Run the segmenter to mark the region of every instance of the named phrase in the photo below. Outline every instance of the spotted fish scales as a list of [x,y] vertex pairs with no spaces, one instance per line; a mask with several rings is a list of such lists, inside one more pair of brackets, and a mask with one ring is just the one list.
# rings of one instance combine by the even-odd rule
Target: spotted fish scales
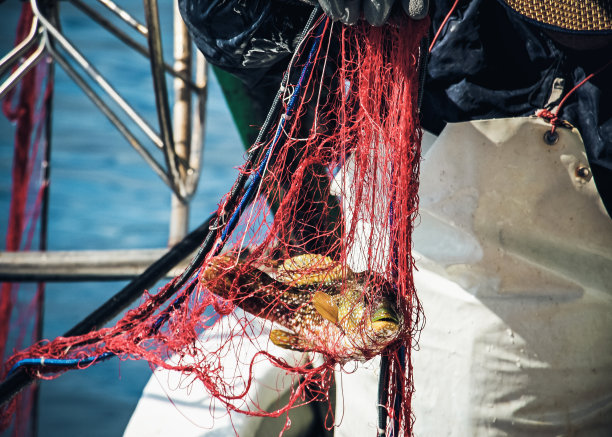
[[364,361],[378,354],[398,337],[402,330],[403,320],[395,304],[395,297],[391,283],[377,274],[355,273],[341,264],[321,255],[303,254],[288,259],[273,268],[260,268],[226,255],[212,258],[199,279],[213,294],[229,299],[243,310],[276,323],[288,330],[272,329],[270,336],[271,341],[278,346],[294,350],[319,352],[340,362],[352,360]]

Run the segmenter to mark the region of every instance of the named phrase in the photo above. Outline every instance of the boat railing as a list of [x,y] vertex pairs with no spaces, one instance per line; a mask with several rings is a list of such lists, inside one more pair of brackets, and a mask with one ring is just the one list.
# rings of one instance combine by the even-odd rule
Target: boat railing
[[[48,58],[65,71],[67,75],[108,119],[172,192],[168,246],[174,246],[187,234],[190,200],[196,191],[200,175],[204,133],[207,90],[207,66],[203,56],[193,46],[175,0],[173,7],[173,65],[169,65],[162,48],[162,34],[157,0],[144,0],[144,24],[110,0],[98,0],[97,4],[78,0],[68,0],[76,8],[128,47],[149,60],[157,117],[155,124],[146,120],[122,95],[100,71],[62,31],[59,1],[29,0],[33,15],[28,36],[0,60],[0,100],[4,98],[36,64]],[[128,250],[56,252],[0,253],[0,281],[43,280],[108,280],[136,276],[165,253],[166,248],[152,250]],[[122,260],[131,266],[118,273],[116,260]],[[173,90],[169,90],[168,78],[171,78]],[[170,91],[175,95],[171,102]]]

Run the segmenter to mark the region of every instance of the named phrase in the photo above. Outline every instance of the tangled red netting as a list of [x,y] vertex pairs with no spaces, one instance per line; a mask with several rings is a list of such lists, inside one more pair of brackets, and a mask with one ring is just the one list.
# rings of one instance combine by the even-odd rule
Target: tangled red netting
[[[412,387],[410,357],[411,343],[420,322],[420,305],[414,290],[411,232],[417,212],[421,132],[418,123],[419,72],[423,56],[421,44],[429,23],[400,19],[379,28],[363,24],[345,27],[320,18],[295,55],[280,97],[283,108],[276,124],[251,151],[257,161],[241,170],[251,181],[247,189],[233,188],[242,195],[242,202],[233,206],[230,195],[220,204],[218,226],[212,230],[215,244],[171,304],[164,305],[174,281],[130,311],[114,326],[79,336],[45,341],[12,356],[8,367],[26,357],[74,358],[114,354],[123,359],[145,359],[153,366],[181,372],[192,384],[202,384],[227,411],[256,416],[280,416],[304,402],[327,399],[334,372],[354,361],[364,361],[383,353],[389,360],[384,405],[399,435],[410,435]],[[287,386],[271,388],[290,391],[288,403],[269,411],[252,394],[255,368],[263,363],[283,369],[292,381]],[[223,365],[227,356],[246,365],[246,373]],[[255,347],[255,354],[242,353]],[[293,355],[280,354],[289,349]]]

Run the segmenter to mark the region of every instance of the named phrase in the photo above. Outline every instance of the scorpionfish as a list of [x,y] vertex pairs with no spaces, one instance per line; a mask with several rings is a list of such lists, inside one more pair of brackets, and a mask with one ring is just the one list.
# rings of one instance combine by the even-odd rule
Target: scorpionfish
[[328,257],[312,254],[303,254],[278,262],[273,266],[256,266],[226,255],[212,257],[199,279],[209,291],[224,299],[228,299],[245,311],[276,323],[286,329],[272,329],[270,335],[272,343],[283,348],[299,351],[319,352],[341,364],[351,360],[365,361],[380,353],[400,336],[403,326],[403,318],[396,305],[396,296],[391,283],[376,273],[355,273]]

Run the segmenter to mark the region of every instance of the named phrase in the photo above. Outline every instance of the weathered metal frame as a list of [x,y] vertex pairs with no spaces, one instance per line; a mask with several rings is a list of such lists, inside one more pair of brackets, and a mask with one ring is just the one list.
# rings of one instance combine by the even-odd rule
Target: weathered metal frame
[[[67,332],[66,336],[78,335],[105,324],[123,310],[164,275],[174,276],[184,269],[180,264],[197,248],[208,233],[214,216],[210,217],[187,236],[188,203],[197,188],[201,163],[207,92],[206,63],[198,52],[195,80],[190,80],[192,59],[191,42],[175,7],[175,46],[176,69],[165,63],[161,49],[161,34],[156,0],[144,0],[148,27],[143,26],[109,0],[97,0],[148,39],[148,47],[138,43],[99,14],[79,0],[71,0],[75,5],[133,49],[150,58],[158,113],[161,135],[157,134],[67,39],[51,23],[58,23],[57,16],[49,20],[41,13],[36,0],[30,0],[35,17],[28,37],[0,60],[0,78],[11,68],[16,68],[0,85],[1,97],[10,91],[32,67],[49,55],[85,93],[170,188],[181,205],[179,220],[170,219],[180,224],[170,231],[177,243],[170,249],[104,251],[32,252],[0,253],[0,281],[66,281],[124,279],[133,278],[121,291]],[[91,86],[91,81],[100,87],[123,111],[164,153],[166,168],[160,165],[126,125],[123,120]],[[0,405],[4,403],[35,378],[21,369],[0,384]],[[166,73],[174,75],[175,107],[171,114],[167,92]],[[178,140],[175,145],[172,122],[173,120]],[[37,44],[38,48],[25,59],[22,59]],[[74,64],[84,71],[84,75],[78,72]],[[178,215],[174,207],[170,217]],[[195,106],[190,105],[195,94]]]
[[[196,107],[201,107],[206,97],[205,84],[201,87],[184,72],[179,72],[164,61],[161,43],[161,31],[156,0],[144,0],[144,7],[147,23],[146,27],[108,0],[98,1],[137,31],[139,35],[147,37],[147,46],[139,43],[81,0],[69,0],[79,9],[131,48],[150,59],[153,83],[158,115],[159,133],[134,109],[84,55],[45,17],[38,5],[38,0],[29,0],[35,16],[30,34],[21,44],[0,60],[0,75],[15,65],[19,66],[0,86],[0,98],[5,96],[33,66],[49,53],[74,80],[78,76],[77,83],[94,103],[110,120],[181,201],[188,202],[195,192],[200,168],[200,161],[177,155],[173,137],[172,119],[165,75],[169,73],[181,82],[175,89],[186,88],[191,93],[180,93],[190,100],[192,95],[196,95]],[[117,114],[92,87],[88,85],[88,80],[96,84],[121,110],[124,116],[133,122],[164,155],[165,166],[160,164],[138,139]],[[193,143],[197,147],[187,149],[201,157],[202,130],[197,130]],[[38,49],[22,62],[21,57],[38,41]],[[82,69],[87,79],[78,74],[73,64]],[[177,32],[183,33],[184,29],[179,28]],[[56,48],[52,48],[51,42],[55,43]],[[183,23],[175,21],[175,26]]]
[[[143,0],[146,25],[141,23],[110,0],[97,1],[136,32],[135,37],[146,37],[146,45],[140,42],[117,26],[111,19],[81,0],[68,0],[78,9],[137,53],[150,59],[152,79],[158,112],[158,131],[137,112],[83,54],[62,33],[50,17],[46,17],[39,6],[40,0],[29,0],[34,16],[28,37],[0,59],[0,77],[8,76],[0,84],[0,99],[16,86],[25,74],[48,55],[57,63],[116,128],[173,193],[170,216],[169,246],[180,241],[188,231],[189,202],[196,190],[200,175],[207,92],[207,68],[203,56],[197,51],[195,78],[191,79],[193,58],[190,39],[175,2],[174,11],[174,67],[165,62],[162,50],[157,0]],[[154,157],[151,148],[141,142],[134,131],[134,127],[141,131],[163,155],[163,164]],[[10,272],[3,273],[3,266],[10,269],[20,262],[5,255],[0,265],[0,280],[11,280]],[[171,111],[165,74],[172,75],[175,97],[174,107]],[[110,263],[106,269],[97,270],[96,277],[100,279],[111,279],[117,275]],[[80,263],[95,262],[93,254],[75,251],[73,255],[81,258]],[[114,251],[117,257],[142,256],[132,251]],[[40,260],[38,254],[25,255]],[[113,110],[110,101],[121,110]],[[61,277],[70,280],[68,274]],[[56,254],[61,258],[67,254]],[[46,275],[36,275],[41,279]]]
[[[7,282],[48,282],[103,281],[126,280],[134,278],[141,274],[153,263],[168,253],[168,249],[126,249],[122,250],[108,250],[54,251],[0,252],[0,278]],[[186,260],[164,273],[166,277],[173,277],[181,273],[188,264]]]
[[[18,66],[0,86],[0,100],[4,98],[17,84],[44,56],[47,43],[47,37],[39,27],[37,18],[35,19],[28,37],[4,57],[0,61],[0,76],[2,75],[12,67]],[[38,42],[38,48],[33,52],[24,60],[20,59]]]
[[[137,41],[114,24],[109,20],[86,3],[81,0],[69,0],[69,2],[82,11],[99,25],[107,30],[119,39],[125,44],[140,54],[145,57],[149,57],[149,51],[147,46]],[[181,79],[184,84],[188,86],[190,90],[200,94],[203,91],[190,77],[175,69],[167,63],[163,63],[165,72],[170,74],[175,77]],[[138,23],[138,27],[144,27],[145,32],[140,34],[147,36],[148,31],[142,24]]]

